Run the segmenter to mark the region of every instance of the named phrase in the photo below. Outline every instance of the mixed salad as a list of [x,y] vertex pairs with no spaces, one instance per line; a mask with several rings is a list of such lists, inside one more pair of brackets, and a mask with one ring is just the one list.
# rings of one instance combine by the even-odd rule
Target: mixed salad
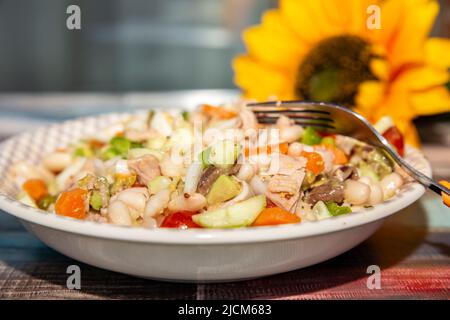
[[[350,137],[321,132],[311,127],[302,127],[283,115],[273,125],[261,125],[251,111],[242,104],[215,106],[204,104],[194,111],[175,114],[159,111],[136,114],[72,145],[45,155],[39,165],[32,165],[25,162],[16,163],[11,169],[20,190],[17,197],[23,203],[61,216],[125,226],[153,228],[230,228],[263,226],[314,221],[347,214],[382,202],[394,196],[405,181],[405,177],[388,157],[375,148]],[[404,151],[403,137],[389,118],[384,118],[375,126],[402,155]]]

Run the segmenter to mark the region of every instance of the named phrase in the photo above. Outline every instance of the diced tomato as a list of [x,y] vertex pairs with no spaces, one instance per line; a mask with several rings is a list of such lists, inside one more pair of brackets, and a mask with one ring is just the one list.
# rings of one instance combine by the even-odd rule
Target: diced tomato
[[173,213],[166,217],[163,221],[161,225],[162,228],[176,228],[180,229],[197,228],[201,228],[201,226],[197,225],[192,219],[192,215],[197,214],[197,212],[187,211],[179,211],[174,213]]
[[274,202],[267,198],[266,201],[266,208],[268,208],[277,207],[277,206]]
[[392,146],[394,146],[400,156],[404,156],[404,140],[403,136],[399,130],[396,126],[392,126],[387,130],[383,133],[383,135],[388,141]]

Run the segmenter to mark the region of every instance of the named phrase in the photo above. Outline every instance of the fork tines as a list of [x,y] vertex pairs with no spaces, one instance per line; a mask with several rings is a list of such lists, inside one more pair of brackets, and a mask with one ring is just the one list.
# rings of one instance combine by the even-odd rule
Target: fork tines
[[329,112],[322,110],[316,110],[301,106],[277,106],[275,102],[272,104],[249,104],[247,107],[254,112],[259,123],[266,124],[274,124],[281,115],[285,115],[291,119],[297,124],[303,126],[312,126],[317,127],[323,130],[326,129],[335,129],[332,119]]

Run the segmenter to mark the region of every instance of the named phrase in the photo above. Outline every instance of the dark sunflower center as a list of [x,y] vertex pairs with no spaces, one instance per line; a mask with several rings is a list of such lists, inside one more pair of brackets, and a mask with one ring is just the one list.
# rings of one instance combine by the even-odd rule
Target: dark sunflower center
[[361,38],[354,36],[337,36],[323,40],[310,51],[306,56],[299,67],[296,85],[296,92],[299,97],[308,100],[328,101],[343,104],[350,107],[354,105],[354,99],[357,92],[358,86],[363,81],[377,79],[371,72],[369,66],[370,59],[373,58],[369,44]]

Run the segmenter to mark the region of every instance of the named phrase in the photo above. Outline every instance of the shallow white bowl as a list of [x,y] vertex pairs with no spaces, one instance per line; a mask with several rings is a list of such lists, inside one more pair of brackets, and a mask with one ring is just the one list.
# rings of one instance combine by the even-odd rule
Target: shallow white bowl
[[[384,203],[363,211],[322,221],[279,226],[223,230],[194,229],[185,231],[170,229],[135,229],[72,219],[48,213],[23,205],[13,198],[17,190],[8,169],[14,163],[22,159],[36,164],[44,154],[87,135],[93,134],[100,129],[128,115],[122,114],[110,114],[102,116],[85,118],[43,128],[31,133],[26,133],[9,139],[0,146],[0,208],[18,218],[27,229],[50,247],[72,258],[94,266],[139,277],[174,281],[205,282],[214,282],[240,280],[275,274],[309,266],[334,257],[354,247],[372,235],[381,225],[386,217],[406,207],[423,195],[425,188],[416,183],[405,184],[398,196]],[[431,175],[430,165],[418,151],[408,147],[405,157],[412,165],[426,174]]]

